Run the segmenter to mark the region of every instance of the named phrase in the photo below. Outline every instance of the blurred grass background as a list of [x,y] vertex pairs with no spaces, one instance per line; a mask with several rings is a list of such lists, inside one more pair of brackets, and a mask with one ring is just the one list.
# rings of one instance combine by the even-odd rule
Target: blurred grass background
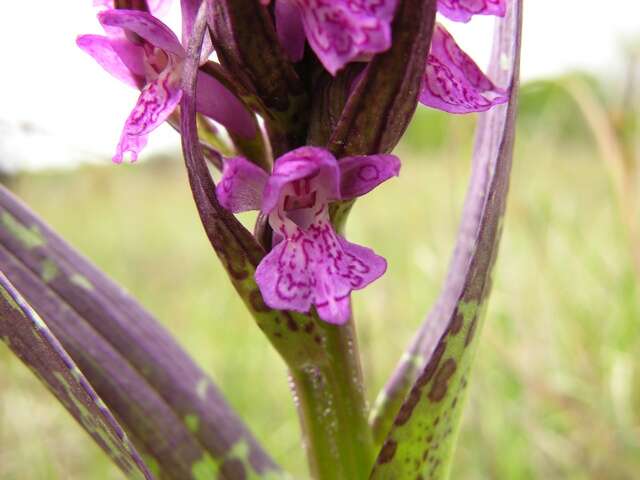
[[[527,85],[523,91],[510,200],[490,304],[472,381],[452,479],[634,479],[640,476],[640,297],[625,230],[608,174],[592,135],[573,100],[553,82]],[[83,167],[73,171],[24,174],[6,179],[8,186],[71,243],[124,286],[151,310],[210,374],[266,447],[297,478],[307,478],[298,425],[287,384],[285,368],[236,298],[204,235],[191,199],[178,151],[134,165]],[[371,402],[436,297],[444,277],[455,236],[469,173],[474,118],[451,116],[421,108],[398,151],[403,161],[401,176],[359,201],[348,224],[351,241],[372,247],[390,261],[385,277],[354,297],[365,374]],[[117,479],[122,477],[75,422],[4,346],[0,348],[0,479]]]

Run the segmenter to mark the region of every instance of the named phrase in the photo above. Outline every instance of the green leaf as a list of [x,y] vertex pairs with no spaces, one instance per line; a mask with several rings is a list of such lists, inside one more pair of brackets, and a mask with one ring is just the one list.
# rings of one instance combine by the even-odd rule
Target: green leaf
[[131,440],[162,478],[181,480],[195,478],[193,467],[199,465],[197,472],[204,472],[204,466],[214,463],[222,469],[227,461],[237,465],[238,460],[230,454],[243,444],[251,453],[252,463],[243,461],[242,465],[248,477],[264,478],[280,471],[226,402],[213,382],[193,361],[149,312],[59,237],[31,211],[5,189],[0,188],[0,269],[41,316],[101,397],[117,417]]
[[[448,478],[451,465],[463,402],[491,282],[491,274],[497,252],[506,202],[512,159],[517,102],[522,16],[522,0],[512,0],[509,4],[507,17],[498,23],[490,75],[497,83],[510,89],[510,102],[480,115],[474,154],[474,164],[456,247],[445,286],[436,306],[421,328],[383,394],[377,413],[379,435],[387,434],[388,423],[386,419],[395,417],[371,475],[371,479],[404,479],[425,478],[439,480]],[[397,415],[398,398],[404,399]],[[412,388],[406,396],[406,386],[412,383]],[[420,373],[413,384],[415,371]]]
[[0,338],[50,390],[76,420],[120,468],[128,478],[153,478],[137,451],[103,401],[97,394],[71,358],[53,334],[39,316],[21,296],[4,274],[0,273]]

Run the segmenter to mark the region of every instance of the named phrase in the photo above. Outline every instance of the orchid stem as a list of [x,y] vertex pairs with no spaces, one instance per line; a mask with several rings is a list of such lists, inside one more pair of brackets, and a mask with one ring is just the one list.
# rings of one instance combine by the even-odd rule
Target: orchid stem
[[326,362],[316,365],[312,364],[291,370],[290,375],[303,432],[312,478],[316,480],[356,480],[368,478],[374,458],[372,435],[367,420],[367,408],[361,367],[353,321],[343,326],[336,326],[320,321],[316,324],[321,330],[324,349],[326,353]]

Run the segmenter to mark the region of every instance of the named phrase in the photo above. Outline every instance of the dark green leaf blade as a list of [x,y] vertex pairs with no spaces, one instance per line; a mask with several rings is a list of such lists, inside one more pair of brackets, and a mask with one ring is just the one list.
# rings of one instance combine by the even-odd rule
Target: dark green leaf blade
[[[507,105],[499,106],[480,116],[474,152],[474,165],[456,246],[445,286],[436,306],[417,335],[398,372],[392,378],[391,387],[402,384],[413,369],[406,365],[428,359],[398,413],[379,455],[371,479],[423,478],[446,479],[449,474],[464,397],[482,319],[491,285],[490,277],[497,252],[507,197],[512,158],[517,103],[522,17],[522,0],[514,0],[509,3],[508,16],[498,24],[490,74],[500,84],[510,88],[510,99]],[[394,415],[392,410],[384,413]]]
[[121,288],[75,251],[23,204],[5,189],[0,188],[0,268],[33,307],[40,312],[51,329],[119,420],[147,461],[166,478],[175,479],[198,478],[222,469],[224,465],[241,466],[253,474],[264,476],[279,470],[226,402],[213,382],[193,361],[157,321]]
[[0,272],[0,338],[32,371],[48,388],[96,442],[122,470],[128,478],[138,478],[153,479],[147,467],[119,424],[68,354],[39,316],[21,296],[4,274]]

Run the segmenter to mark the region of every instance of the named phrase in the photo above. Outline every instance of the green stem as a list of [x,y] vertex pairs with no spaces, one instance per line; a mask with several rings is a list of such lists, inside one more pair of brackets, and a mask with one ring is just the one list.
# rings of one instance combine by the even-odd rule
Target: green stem
[[316,480],[357,480],[369,478],[374,456],[372,436],[367,420],[367,410],[362,375],[353,321],[345,325],[337,326],[319,322],[327,361],[320,364],[311,364],[291,370],[291,377],[302,426],[312,477]]

